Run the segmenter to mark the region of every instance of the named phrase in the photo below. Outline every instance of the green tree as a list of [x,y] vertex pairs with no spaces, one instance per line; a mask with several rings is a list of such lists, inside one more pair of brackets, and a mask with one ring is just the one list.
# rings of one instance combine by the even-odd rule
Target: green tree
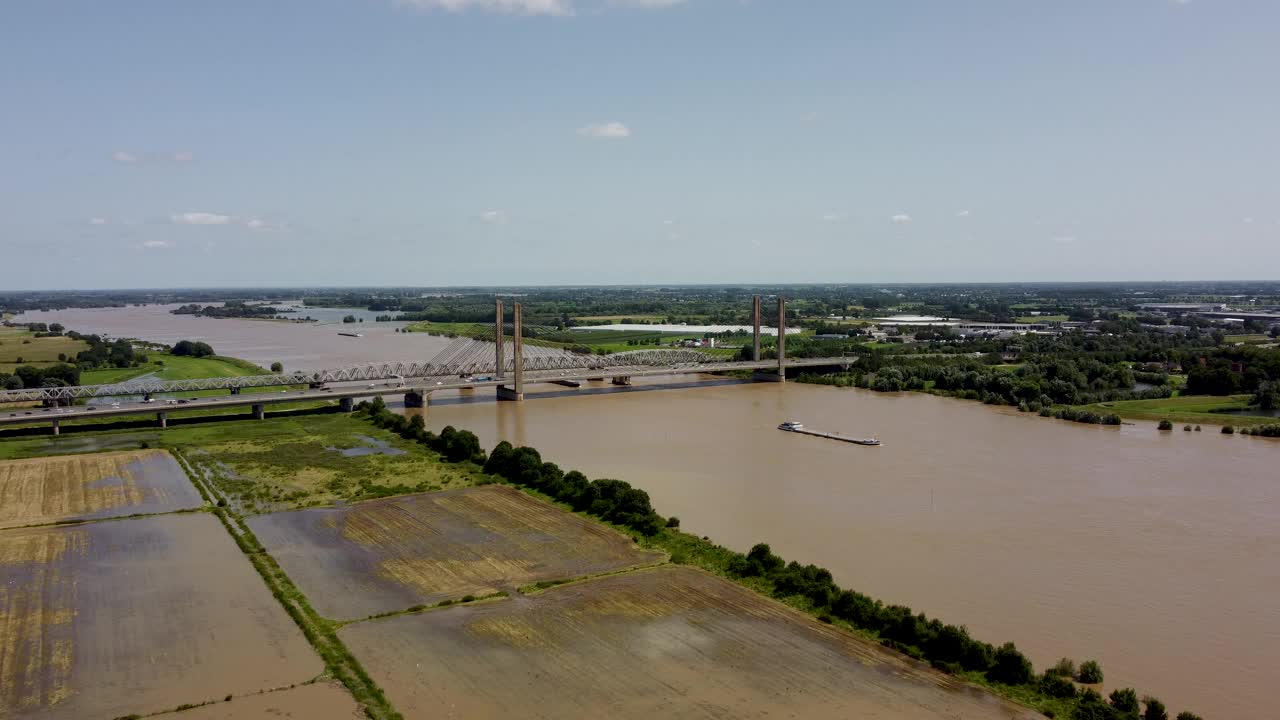
[[1040,688],[1043,693],[1053,698],[1072,698],[1076,696],[1076,687],[1069,677],[1057,672],[1057,668],[1049,668],[1040,679]]
[[282,363],[278,361],[271,363],[270,370],[274,373],[283,373],[284,367]]
[[1139,714],[1140,708],[1139,700],[1135,690],[1131,688],[1115,689],[1110,695],[1110,703],[1113,708],[1125,718],[1130,718],[1137,719]]
[[1099,664],[1094,660],[1087,660],[1080,665],[1076,678],[1079,682],[1087,684],[1095,684],[1103,682],[1104,674]]
[[1173,425],[1171,421],[1167,419],[1161,419],[1158,424],[1158,430],[1163,431],[1170,431],[1173,429]]
[[1145,711],[1143,715],[1143,720],[1168,720],[1168,713],[1163,703],[1159,700],[1150,696],[1144,696],[1143,701],[1145,707]]
[[1007,642],[996,650],[994,657],[994,666],[987,672],[988,678],[994,681],[1009,685],[1022,685],[1031,682],[1034,676],[1031,662],[1020,652],[1012,642]]
[[1200,716],[1188,711],[1183,711],[1176,716],[1176,720],[1203,720]]
[[1274,381],[1265,381],[1260,384],[1250,400],[1250,404],[1258,407],[1259,409],[1268,411],[1280,408],[1280,382]]

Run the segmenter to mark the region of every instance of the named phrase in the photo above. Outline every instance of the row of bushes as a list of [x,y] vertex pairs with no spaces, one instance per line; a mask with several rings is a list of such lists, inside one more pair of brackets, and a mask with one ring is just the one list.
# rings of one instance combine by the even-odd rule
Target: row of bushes
[[[564,472],[554,463],[543,461],[535,449],[524,447],[516,448],[507,442],[501,442],[487,456],[474,433],[447,426],[438,435],[426,430],[422,416],[405,417],[388,410],[379,396],[372,401],[359,403],[357,410],[368,415],[374,424],[408,439],[420,442],[438,453],[449,463],[470,461],[482,466],[484,471],[514,484],[537,490],[571,506],[576,510],[637,531],[647,536],[653,536],[670,522],[678,526],[678,520],[666,520],[653,511],[648,493],[632,487],[624,481],[605,479],[589,480],[579,471]],[[390,488],[393,495],[400,488]]]
[[1275,425],[1271,425],[1248,427],[1242,427],[1237,429],[1232,426],[1224,426],[1222,430],[1222,434],[1234,434],[1238,432],[1244,435],[1275,438],[1280,436],[1280,424]]
[[[840,621],[877,637],[882,644],[951,674],[963,674],[999,685],[1018,687],[1075,709],[1073,717],[1091,720],[1138,720],[1138,697],[1132,689],[1116,690],[1107,702],[1091,688],[1079,692],[1070,677],[1086,683],[1102,682],[1102,670],[1094,660],[1083,663],[1078,674],[1067,660],[1037,676],[1029,659],[1010,641],[998,647],[971,637],[965,627],[946,624],[901,605],[888,605],[861,593],[839,587],[828,569],[786,561],[772,552],[768,544],[757,544],[746,554],[730,551],[686,535],[662,535],[680,526],[677,518],[663,519],[652,507],[648,493],[620,480],[605,479],[589,480],[580,471],[564,471],[554,463],[543,460],[537,450],[501,442],[486,456],[474,434],[447,426],[438,436],[426,430],[420,415],[408,419],[387,410],[379,398],[358,406],[376,425],[427,445],[451,462],[474,461],[482,465],[485,472],[520,486],[536,490],[587,514],[630,529],[648,538],[680,538],[713,548],[721,560],[712,562],[714,568],[778,599],[802,604],[826,623]],[[1144,698],[1146,710],[1142,720],[1168,720],[1162,704],[1153,698]],[[1182,713],[1177,720],[1200,720],[1190,713]],[[673,552],[673,561],[688,562],[688,557]]]
[[1063,408],[1057,409],[1042,407],[1037,411],[1041,417],[1048,417],[1080,423],[1118,426],[1122,424],[1122,420],[1120,416],[1114,413],[1105,415],[1086,410],[1071,408]]
[[448,426],[438,435],[425,429],[425,424],[421,416],[406,417],[387,410],[384,402],[380,396],[371,401],[361,402],[356,409],[368,415],[371,421],[377,426],[398,434],[403,438],[420,442],[441,455],[447,461],[453,463],[471,461],[477,464],[485,464],[486,456],[477,437],[473,433]]

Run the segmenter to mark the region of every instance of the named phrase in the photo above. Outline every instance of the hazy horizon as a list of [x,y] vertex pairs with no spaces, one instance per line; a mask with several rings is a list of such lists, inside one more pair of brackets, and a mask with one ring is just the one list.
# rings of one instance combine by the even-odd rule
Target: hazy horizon
[[285,287],[424,287],[1257,281],[1258,268],[1280,267],[1280,102],[1268,91],[1280,54],[1273,37],[1280,6],[1260,1],[1150,0],[1032,4],[1014,0],[786,3],[775,0],[295,0],[191,6],[152,1],[111,3],[12,3],[0,9],[0,89],[9,111],[0,115],[0,245],[10,266],[31,270],[7,279],[5,290]]

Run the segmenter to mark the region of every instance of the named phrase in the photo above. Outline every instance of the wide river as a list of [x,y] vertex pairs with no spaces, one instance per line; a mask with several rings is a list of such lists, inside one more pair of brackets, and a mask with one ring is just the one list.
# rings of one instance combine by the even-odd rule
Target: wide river
[[[489,392],[441,395],[425,413],[432,429],[451,424],[475,431],[487,447],[501,439],[532,446],[566,469],[626,480],[650,493],[659,512],[680,517],[683,528],[742,551],[763,540],[786,558],[828,567],[840,584],[969,628],[975,636],[992,642],[1015,641],[1041,668],[1063,656],[1099,659],[1111,685],[1131,686],[1212,719],[1274,717],[1273,693],[1280,676],[1280,441],[1223,435],[1209,425],[1202,433],[1158,433],[1150,422],[1109,429],[1045,419],[966,401],[805,385],[684,383],[678,388],[641,385],[628,391],[549,389],[521,403],[494,403]],[[220,352],[266,363],[279,358],[291,367],[317,368],[384,359],[420,359],[444,341],[364,322],[360,339],[337,337],[333,325],[299,325],[172,316],[152,308],[31,314],[23,320],[60,321],[72,329],[171,341],[197,331]],[[791,418],[816,429],[881,437],[884,446],[869,448],[780,432],[775,425]]]

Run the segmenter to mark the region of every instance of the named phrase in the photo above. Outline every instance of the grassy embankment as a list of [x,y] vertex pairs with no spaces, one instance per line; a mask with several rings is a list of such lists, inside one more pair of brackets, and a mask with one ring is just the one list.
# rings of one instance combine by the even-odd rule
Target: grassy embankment
[[80,351],[88,349],[88,343],[63,336],[34,337],[35,334],[23,328],[0,326],[0,373],[11,373],[18,365],[28,365],[43,367],[58,364],[60,354],[73,359]]
[[118,383],[144,376],[163,381],[261,375],[271,374],[267,370],[247,361],[236,358],[213,356],[199,358],[151,352],[147,354],[148,362],[132,368],[108,368],[82,371],[81,382],[86,385]]
[[1232,425],[1238,427],[1247,427],[1276,424],[1277,418],[1226,414],[1222,411],[1247,409],[1250,396],[1246,395],[1226,396],[1177,396],[1163,399],[1116,401],[1077,406],[1078,409],[1102,413],[1114,413],[1128,419],[1156,422],[1163,419],[1182,424]]

